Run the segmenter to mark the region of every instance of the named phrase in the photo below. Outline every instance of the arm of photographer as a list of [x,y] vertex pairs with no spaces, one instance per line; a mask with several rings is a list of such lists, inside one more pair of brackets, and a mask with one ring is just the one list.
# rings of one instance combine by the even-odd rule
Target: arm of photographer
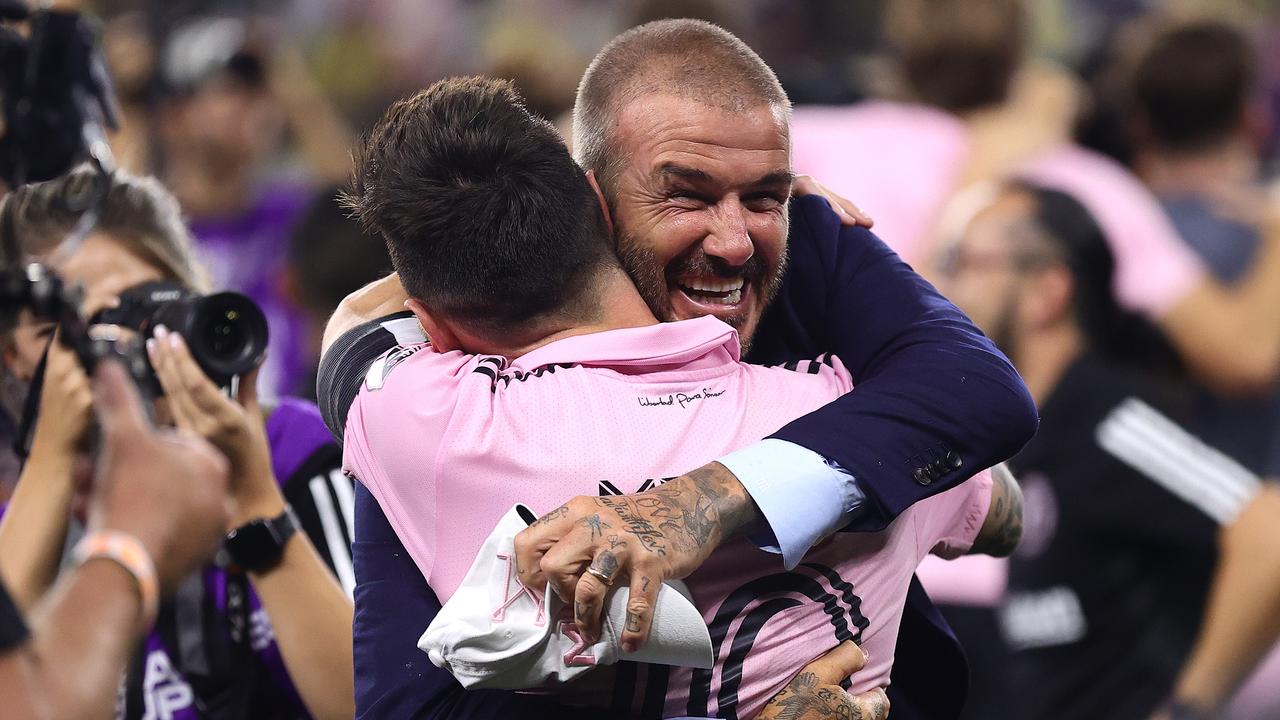
[[[127,373],[111,362],[100,368],[95,382],[103,449],[90,505],[89,532],[127,533],[151,560],[150,583],[167,591],[213,553],[228,516],[225,461],[203,441],[160,434],[151,429]],[[29,636],[19,613],[0,589],[0,696],[5,699],[5,718],[75,718],[108,716],[115,704],[120,677],[132,650],[155,616],[155,590],[145,591],[143,576],[102,554],[88,554],[78,567],[67,572],[33,615]],[[0,546],[0,555],[13,555],[9,546]]]
[[21,473],[17,486],[0,522],[0,574],[18,607],[29,612],[54,583],[64,546],[75,488],[75,470],[90,423],[92,402],[88,379],[72,351],[63,346],[55,335],[45,359],[40,401],[41,417],[37,423],[30,455]]
[[[248,574],[269,618],[289,675],[308,709],[315,718],[349,718],[354,716],[354,680],[351,666],[353,605],[305,532],[298,532],[285,542],[283,555],[274,568]],[[148,342],[148,350],[177,425],[205,438],[225,453],[231,461],[231,488],[240,509],[229,527],[235,528],[254,520],[281,516],[287,503],[275,477],[267,434],[256,390],[256,371],[243,379],[236,402],[227,397],[202,373],[180,336],[157,327],[155,338]]]

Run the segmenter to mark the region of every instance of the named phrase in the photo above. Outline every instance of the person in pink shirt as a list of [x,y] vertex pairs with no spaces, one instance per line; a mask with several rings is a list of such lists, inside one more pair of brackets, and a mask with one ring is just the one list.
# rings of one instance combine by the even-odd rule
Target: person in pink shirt
[[[443,81],[392,108],[365,146],[350,203],[362,223],[386,237],[411,310],[432,342],[401,346],[373,364],[346,420],[344,465],[371,491],[419,569],[443,602],[453,594],[494,525],[519,501],[553,521],[566,512],[559,502],[607,487],[614,496],[598,498],[626,521],[617,526],[598,515],[582,519],[582,527],[606,540],[610,548],[591,560],[592,577],[644,586],[651,577],[615,577],[628,551],[655,543],[656,528],[677,508],[662,482],[754,442],[852,389],[852,380],[839,359],[829,355],[781,368],[742,364],[737,330],[713,316],[660,324],[614,256],[597,194],[550,125],[531,116],[506,82],[472,79]],[[786,693],[788,681],[813,660],[848,640],[860,643],[871,659],[849,690],[858,693],[887,685],[902,608],[915,567],[927,553],[953,557],[969,552],[1007,552],[1020,529],[1020,493],[1009,474],[984,472],[967,483],[916,503],[880,533],[833,535],[810,550],[794,571],[780,571],[775,558],[742,537],[728,540],[685,580],[710,629],[717,662],[712,670],[649,669],[637,713],[754,718],[769,703],[799,703],[804,692]],[[724,490],[708,475],[693,510],[681,507],[687,542],[695,542],[723,507]],[[608,702],[614,695],[607,669],[561,690],[582,704]],[[586,627],[583,633],[594,641],[600,628]]]
[[895,0],[889,4],[887,29],[910,102],[874,101],[852,106],[796,108],[792,120],[794,169],[820,178],[835,191],[854,199],[877,220],[877,231],[906,261],[919,265],[930,262],[940,237],[956,233],[993,197],[990,190],[965,190],[1012,174],[1078,198],[1104,228],[1116,260],[1115,291],[1122,304],[1155,320],[1175,344],[1191,370],[1205,382],[1235,393],[1269,386],[1280,371],[1280,222],[1271,222],[1253,270],[1231,289],[1219,283],[1182,239],[1150,192],[1124,166],[1069,141],[1069,127],[1075,111],[1063,78],[1021,66],[1027,13],[1022,0],[996,0],[978,5],[963,1]]

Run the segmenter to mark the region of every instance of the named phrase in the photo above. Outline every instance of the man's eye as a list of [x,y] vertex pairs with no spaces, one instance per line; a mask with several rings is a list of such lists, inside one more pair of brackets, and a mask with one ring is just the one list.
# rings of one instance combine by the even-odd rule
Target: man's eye
[[694,192],[686,190],[672,190],[667,195],[668,199],[682,206],[700,206],[709,203],[707,198]]
[[758,195],[756,196],[749,196],[744,199],[744,203],[748,209],[754,212],[770,212],[778,209],[785,203],[781,198],[771,195]]

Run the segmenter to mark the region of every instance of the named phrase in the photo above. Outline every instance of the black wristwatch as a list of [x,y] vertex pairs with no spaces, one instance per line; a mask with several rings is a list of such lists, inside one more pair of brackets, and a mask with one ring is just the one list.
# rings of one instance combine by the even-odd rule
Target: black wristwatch
[[272,569],[281,562],[286,544],[299,528],[299,522],[291,507],[286,505],[284,512],[274,518],[253,520],[229,532],[223,542],[224,564],[255,573],[262,573]]

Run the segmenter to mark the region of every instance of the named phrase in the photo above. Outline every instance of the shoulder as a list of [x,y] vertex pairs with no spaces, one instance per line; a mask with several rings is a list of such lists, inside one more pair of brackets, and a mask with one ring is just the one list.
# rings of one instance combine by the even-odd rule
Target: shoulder
[[1221,524],[1229,522],[1261,486],[1261,479],[1227,454],[1205,442],[1179,420],[1183,406],[1181,398],[1158,386],[1146,386],[1122,398],[1106,411],[1094,428],[1094,439],[1106,454],[1134,474],[1141,477]]
[[317,376],[317,397],[324,421],[336,438],[343,437],[348,412],[357,395],[370,373],[371,366],[401,345],[408,346],[425,342],[425,337],[410,312],[399,312],[388,316],[365,322],[341,334],[322,355]]
[[802,268],[808,263],[817,262],[834,264],[840,255],[876,247],[887,248],[871,230],[860,226],[845,226],[824,198],[815,195],[796,197],[791,201],[790,218],[788,267],[789,271],[799,262]]
[[285,482],[303,464],[320,450],[326,448],[336,451],[336,445],[325,424],[317,407],[311,403],[297,398],[283,398],[274,408],[267,419],[265,425],[272,458],[273,469],[279,482]]
[[826,353],[811,359],[792,360],[771,365],[756,365],[743,363],[744,374],[758,382],[769,382],[785,387],[809,387],[820,392],[829,393],[832,397],[844,394],[853,389],[853,380],[851,374],[837,356],[831,353]]

